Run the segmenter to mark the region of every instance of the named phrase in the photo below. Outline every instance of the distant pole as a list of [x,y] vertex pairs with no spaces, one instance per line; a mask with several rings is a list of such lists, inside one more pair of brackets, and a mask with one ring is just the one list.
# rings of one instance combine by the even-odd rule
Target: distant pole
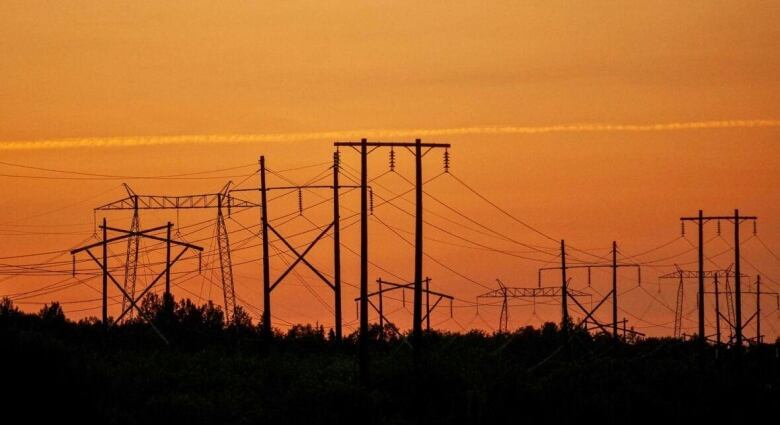
[[422,283],[423,231],[423,203],[422,158],[422,152],[421,139],[415,139],[415,146],[416,176],[415,194],[416,192],[415,233],[415,260],[414,283],[413,342],[413,346],[416,351],[420,350],[422,331]]
[[566,262],[565,241],[561,239],[561,262],[562,284],[561,288],[562,318],[561,328],[564,332],[566,334],[568,330],[569,317],[568,313],[567,298],[567,273]]
[[760,304],[761,290],[760,288],[761,284],[761,276],[757,274],[756,289],[756,344],[760,346],[762,337],[761,334],[761,308]]
[[333,209],[334,207],[333,215],[334,231],[333,229],[334,241],[334,289],[335,329],[335,336],[337,341],[342,340],[342,317],[341,294],[341,269],[340,246],[340,216],[339,193],[339,163],[340,159],[338,150],[333,155]]
[[703,226],[704,221],[703,216],[703,211],[699,209],[698,214],[698,266],[699,270],[698,277],[699,278],[698,285],[699,289],[698,298],[698,341],[703,345],[705,341],[705,322],[704,299],[704,249]]
[[508,333],[509,310],[508,299],[508,292],[507,288],[501,288],[503,289],[502,293],[503,297],[502,307],[499,330]]
[[263,333],[267,336],[272,335],[270,287],[270,268],[269,251],[268,228],[267,201],[266,178],[265,158],[261,155],[260,160],[260,180],[261,202],[262,251],[263,257],[263,313],[262,317],[263,323]]
[[103,219],[103,234],[102,247],[103,251],[102,272],[102,321],[104,326],[108,328],[107,298],[108,278],[108,270],[107,263],[108,259],[107,250],[107,222],[105,216]]
[[168,221],[166,231],[166,258],[165,281],[165,292],[166,298],[170,299],[171,293],[170,269],[171,267],[171,237],[172,223]]
[[614,339],[617,340],[618,338],[618,321],[617,278],[617,246],[616,241],[613,241],[612,248],[612,292],[613,334]]
[[362,385],[367,385],[369,380],[368,363],[368,195],[367,158],[368,154],[367,143],[367,139],[363,138],[361,141],[360,154],[361,152],[361,256],[360,279],[360,320],[359,343],[359,377]]
[[735,325],[736,337],[735,342],[738,349],[741,349],[743,341],[741,294],[741,278],[740,255],[740,236],[739,231],[740,223],[739,210],[735,208],[734,217],[735,241],[734,240],[735,260]]
[[431,314],[430,305],[430,278],[426,278],[425,280],[426,288],[425,287],[426,295],[426,328],[427,332],[430,332],[430,318]]
[[384,326],[383,304],[383,294],[382,290],[383,288],[381,279],[380,279],[376,282],[378,283],[379,295],[378,294],[379,300],[379,318],[380,328],[383,332]]
[[719,302],[719,282],[718,273],[716,272],[714,276],[715,305],[716,325],[716,345],[720,346],[721,340],[721,322]]

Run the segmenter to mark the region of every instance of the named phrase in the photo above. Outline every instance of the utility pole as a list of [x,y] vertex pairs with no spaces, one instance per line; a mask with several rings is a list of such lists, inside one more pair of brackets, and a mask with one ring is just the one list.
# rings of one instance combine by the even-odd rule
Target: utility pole
[[761,291],[760,287],[761,285],[761,276],[757,274],[756,289],[756,344],[759,345],[762,343],[761,326],[761,303],[760,305]]
[[[107,243],[108,245],[107,236],[107,222],[105,217],[103,218],[102,239],[102,266],[101,264],[102,272],[102,318],[103,326],[107,328],[108,326],[107,303],[108,275],[108,270],[107,263],[108,259],[107,250],[108,252]],[[75,275],[75,268],[74,273]]]
[[171,233],[172,223],[168,221],[166,228],[166,257],[165,280],[165,297],[170,301],[171,291],[170,273],[171,257]]
[[[695,279],[698,281],[704,279],[714,279],[715,283],[716,291],[719,291],[718,287],[719,281],[717,280],[719,275],[722,274],[727,278],[735,274],[729,269],[723,270],[707,270],[699,271],[683,270],[677,266],[676,272],[669,273],[659,276],[659,279],[678,279],[678,285],[677,301],[675,313],[674,337],[679,337],[681,333],[683,306],[684,281],[687,279]],[[700,307],[704,302],[702,295],[710,292],[705,291],[697,295],[697,301]],[[720,309],[718,297],[716,297],[716,315],[718,315]],[[716,328],[720,324],[716,322]]]
[[[426,311],[430,311],[430,278],[426,278],[425,281],[425,285],[426,307]],[[431,314],[427,314],[425,318],[426,318],[426,331],[430,333],[431,327],[430,318]]]
[[683,236],[684,234],[684,223],[687,221],[693,221],[697,222],[699,230],[698,240],[699,284],[698,311],[699,321],[699,333],[698,338],[700,342],[704,342],[706,338],[704,334],[704,301],[703,297],[705,292],[703,283],[705,274],[703,268],[704,255],[703,226],[707,221],[714,220],[723,220],[732,222],[734,226],[735,281],[735,319],[734,328],[736,335],[735,344],[741,348],[743,340],[743,336],[741,296],[742,295],[741,284],[740,253],[740,224],[744,221],[753,221],[755,230],[755,223],[758,217],[752,216],[739,216],[739,209],[734,209],[734,216],[704,216],[700,209],[697,217],[680,217],[683,224]]
[[[415,157],[416,171],[415,175],[416,181],[415,260],[414,281],[413,346],[415,350],[419,350],[422,338],[422,293],[423,243],[422,162],[422,158],[434,148],[441,148],[448,149],[451,144],[437,143],[423,143],[419,138],[412,142],[369,142],[364,138],[359,142],[337,142],[333,144],[337,147],[341,146],[359,148],[361,159],[361,242],[360,317],[360,334],[367,337],[368,327],[368,299],[362,299],[368,295],[368,173],[367,158],[370,152],[381,147],[402,147],[411,150]],[[360,355],[361,375],[367,383],[367,353],[367,338],[359,338],[360,344],[359,351]],[[445,164],[448,164],[448,156],[445,150]]]
[[341,293],[341,265],[340,250],[341,246],[340,237],[340,214],[339,191],[339,177],[340,155],[337,149],[333,155],[333,215],[334,265],[334,297],[335,319],[335,336],[337,341],[341,341],[342,337],[342,316]]
[[[385,323],[393,325],[392,323],[384,314],[383,301],[385,293],[393,291],[401,291],[402,296],[405,301],[405,294],[407,290],[413,291],[414,287],[413,283],[401,283],[391,282],[380,278],[377,279],[378,291],[367,293],[368,305],[378,313],[379,317],[380,328],[384,328]],[[430,330],[430,316],[443,300],[449,300],[450,304],[450,317],[452,317],[452,303],[455,298],[450,295],[436,291],[430,290],[430,278],[426,277],[424,281],[426,285],[423,291],[426,298],[426,314],[421,319],[427,323],[428,330]],[[378,297],[378,303],[376,304],[370,299],[374,297]],[[432,296],[436,297],[435,301],[431,305],[430,298]],[[356,297],[354,301],[359,302],[361,297]]]
[[[198,251],[199,261],[203,248],[189,243],[172,240],[170,236],[171,222],[167,225],[143,230],[130,230],[108,227],[104,216],[102,227],[103,237],[101,241],[69,251],[74,258],[73,276],[77,273],[75,267],[75,257],[78,253],[85,252],[103,271],[102,311],[103,319],[103,326],[107,328],[121,321],[129,314],[130,310],[135,309],[141,317],[145,319],[166,343],[168,342],[139,305],[143,298],[161,279],[166,278],[165,300],[170,298],[170,288],[169,284],[170,268],[190,249]],[[140,237],[165,243],[168,251],[165,270],[156,275],[152,281],[136,296],[131,296],[108,269],[108,244],[124,240],[133,237]],[[108,305],[108,280],[113,283],[123,296],[128,299],[129,304],[113,322],[109,323],[107,311]],[[170,245],[175,245],[183,249],[172,259],[170,257]],[[98,247],[102,247],[102,262],[91,250]],[[167,237],[163,238],[151,234],[167,228]],[[122,235],[108,238],[106,233],[110,230]]]
[[705,324],[704,299],[704,256],[703,221],[703,211],[699,209],[698,214],[698,267],[699,273],[698,286],[699,290],[698,303],[698,337],[699,343],[703,345],[706,337],[704,328]]
[[379,307],[379,319],[380,329],[384,330],[384,318],[383,297],[384,299],[383,282],[381,278],[377,280],[378,285]]
[[[743,328],[747,326],[754,320],[756,321],[756,337],[754,341],[756,344],[760,344],[762,340],[761,329],[761,300],[763,296],[774,296],[778,310],[780,310],[780,295],[778,292],[762,291],[761,286],[761,280],[759,275],[756,279],[756,287],[755,291],[741,291],[743,295],[752,295],[756,297],[755,312],[746,319],[742,324]],[[722,293],[716,284],[714,291],[704,293],[708,295],[713,294],[716,300],[716,309],[719,310],[718,299]],[[735,331],[736,324],[721,314],[718,314],[718,324],[721,318]],[[736,338],[736,331],[728,341],[728,345],[732,345]],[[727,296],[736,293],[727,290],[725,293]],[[728,274],[727,277],[732,276],[732,274]],[[742,277],[748,277],[746,274]]]
[[[231,192],[239,192],[260,190],[262,194],[261,218],[263,229],[263,253],[264,257],[263,278],[263,293],[265,306],[263,324],[265,332],[269,335],[272,329],[270,311],[272,291],[291,273],[298,264],[303,263],[334,292],[335,339],[340,340],[342,336],[341,281],[340,232],[340,215],[339,188],[356,188],[360,186],[339,184],[339,153],[334,152],[334,163],[332,167],[334,185],[315,185],[311,184],[301,185],[277,186],[269,187],[264,177],[266,169],[264,157],[261,157],[261,188],[235,189]],[[333,221],[327,224],[306,248],[301,252],[274,226],[270,224],[268,217],[267,193],[276,190],[297,190],[299,195],[299,211],[302,216],[304,210],[303,203],[302,190],[324,189],[332,192],[334,197],[333,204]],[[325,237],[332,227],[333,231],[334,267],[333,281],[306,259],[306,255],[314,248],[317,243]],[[295,258],[293,262],[287,265],[284,271],[272,283],[270,277],[270,263],[268,249],[270,242],[268,238],[269,231],[275,235]]]
[[618,341],[618,331],[617,318],[618,314],[617,287],[617,271],[618,267],[617,260],[617,246],[616,241],[613,241],[612,246],[612,296],[613,334],[613,338]]
[[561,240],[560,248],[561,252],[561,275],[562,279],[561,286],[561,301],[562,313],[561,328],[565,337],[568,332],[568,328],[569,318],[568,314],[567,285],[567,271],[566,262],[565,241]]
[[360,287],[360,320],[359,343],[359,378],[360,382],[363,386],[367,386],[369,382],[368,357],[368,176],[368,166],[367,162],[368,150],[367,139],[363,138],[360,143],[361,165],[361,186],[360,190],[361,196],[361,232]]
[[716,345],[720,346],[721,342],[721,321],[720,304],[719,283],[718,274],[715,274],[714,279],[715,304],[716,322]]
[[[633,263],[619,263],[617,260],[617,242],[613,240],[612,247],[612,262],[605,264],[580,264],[572,266],[566,264],[566,259],[565,244],[561,240],[561,266],[557,267],[544,267],[538,269],[538,286],[541,287],[543,271],[561,270],[563,282],[561,288],[561,303],[568,303],[570,295],[572,300],[581,311],[587,315],[586,319],[593,319],[593,322],[605,333],[611,334],[615,340],[619,338],[618,297],[617,289],[618,281],[618,269],[625,267],[637,268],[637,280],[641,286],[641,268],[639,264]],[[572,269],[580,269],[582,268],[588,269],[588,284],[590,287],[591,275],[591,269],[598,268],[609,268],[612,272],[612,289],[600,301],[595,308],[589,311],[572,295],[572,290],[568,289],[568,280],[566,271]],[[593,315],[606,300],[611,298],[612,304],[612,319],[611,326],[608,324],[602,324],[592,318]],[[562,308],[562,323],[568,323],[569,316],[567,306]],[[611,330],[607,330],[606,326],[610,326]]]
[[739,350],[742,348],[743,338],[743,333],[741,309],[741,275],[740,241],[740,218],[738,209],[735,209],[734,220],[734,242],[735,264],[735,335],[736,333],[735,342]]
[[270,285],[270,266],[269,251],[268,228],[267,203],[266,178],[265,156],[260,156],[260,181],[261,203],[261,221],[263,268],[262,270],[263,276],[263,313],[262,317],[263,323],[263,332],[266,337],[272,336],[271,318]]

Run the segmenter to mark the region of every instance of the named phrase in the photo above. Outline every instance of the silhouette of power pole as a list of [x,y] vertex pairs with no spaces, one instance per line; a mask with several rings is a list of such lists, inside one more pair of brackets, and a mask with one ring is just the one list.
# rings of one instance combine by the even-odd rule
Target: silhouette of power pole
[[[502,299],[500,320],[499,321],[499,332],[509,332],[509,299],[525,299],[548,298],[562,299],[563,288],[559,287],[506,287],[501,280],[497,279],[499,289],[492,290],[477,296],[477,308],[479,308],[479,299]],[[592,296],[589,293],[572,289],[567,289],[568,295],[572,297],[577,297]]]
[[[562,258],[560,267],[546,267],[538,269],[538,284],[541,288],[542,276],[542,272],[550,270],[561,270],[562,278],[566,279],[566,271],[570,269],[588,269],[588,286],[591,286],[591,269],[608,268],[612,270],[612,288],[597,305],[595,308],[589,311],[584,307],[574,298],[576,304],[586,315],[586,321],[589,317],[593,322],[606,333],[610,333],[616,340],[619,336],[619,325],[621,322],[618,317],[618,269],[627,267],[636,268],[638,282],[641,286],[641,265],[634,263],[619,263],[617,260],[617,243],[613,240],[612,247],[612,264],[588,264],[566,265],[566,258],[565,243],[561,240],[561,256]],[[609,297],[612,301],[612,314],[611,333],[604,328],[604,325],[593,319],[593,315]],[[561,289],[562,303],[566,303],[571,292],[568,288],[568,281],[564,280]],[[569,321],[567,308],[562,308],[562,323],[567,324]]]
[[[423,199],[422,160],[425,155],[433,149],[440,148],[449,149],[451,144],[439,143],[422,143],[421,139],[417,139],[413,142],[370,142],[365,138],[358,142],[337,142],[333,144],[337,147],[350,147],[359,151],[361,158],[361,244],[360,315],[359,360],[361,380],[364,384],[368,382],[368,354],[367,350],[368,312],[368,220],[367,208],[368,172],[367,160],[369,153],[381,147],[402,148],[412,151],[415,157],[416,195],[415,250],[414,293],[413,334],[413,346],[415,351],[419,351],[422,334],[423,238]],[[448,164],[448,151],[445,150],[445,171]]]
[[[377,312],[380,326],[383,330],[385,322],[392,324],[384,313],[384,295],[389,292],[400,290],[403,296],[402,301],[405,305],[405,291],[414,289],[413,283],[397,283],[384,280],[380,277],[376,282],[378,286],[378,290],[374,292],[368,293],[368,305]],[[452,317],[452,304],[454,297],[448,294],[430,290],[430,277],[424,278],[425,286],[423,292],[426,296],[425,308],[426,312],[422,319],[426,322],[426,330],[431,331],[430,318],[431,314],[439,305],[444,299],[449,300],[450,304],[450,317]],[[429,298],[432,294],[436,299],[432,306]],[[374,304],[371,300],[372,297],[378,297],[378,303]],[[359,302],[361,297],[357,297],[354,301]]]
[[[776,292],[766,291],[761,291],[761,276],[757,275],[755,284],[756,286],[755,291],[742,291],[742,295],[754,295],[756,300],[755,311],[742,325],[744,330],[754,319],[756,322],[756,337],[752,340],[756,344],[761,344],[763,340],[763,336],[761,333],[761,296],[772,295],[776,298],[776,308],[780,311],[780,294]],[[733,323],[719,311],[719,297],[725,293],[718,289],[718,274],[715,274],[715,291],[705,291],[706,295],[715,295],[717,321],[716,338],[716,344],[721,344],[720,321],[722,319],[729,325],[733,332],[727,344],[730,345],[735,338],[736,333],[736,325]]]
[[220,263],[221,279],[224,301],[226,323],[231,324],[234,318],[237,306],[235,292],[228,232],[223,211],[227,210],[228,218],[232,210],[261,207],[260,205],[234,197],[230,188],[233,182],[228,182],[218,193],[173,196],[167,195],[137,195],[126,183],[124,186],[128,193],[128,197],[97,207],[94,211],[110,211],[133,210],[133,219],[131,225],[132,236],[128,237],[128,249],[126,266],[125,291],[131,297],[123,298],[123,306],[135,293],[135,272],[137,268],[138,254],[138,229],[139,223],[138,210],[169,210],[216,209],[216,238]]
[[[356,185],[339,185],[339,172],[340,162],[339,153],[335,152],[333,156],[333,185],[294,185],[269,187],[266,183],[266,174],[267,170],[264,156],[260,157],[260,188],[237,189],[233,192],[240,192],[261,191],[261,220],[263,244],[263,297],[264,301],[263,320],[263,331],[266,335],[270,335],[272,331],[271,312],[271,293],[301,262],[305,265],[334,292],[335,338],[341,341],[342,335],[341,278],[339,188],[360,188]],[[319,190],[321,189],[332,191],[333,197],[333,218],[308,245],[303,252],[299,252],[282,233],[270,224],[267,201],[267,193],[275,190],[298,191],[299,199],[299,214],[304,214],[302,190]],[[333,229],[334,272],[332,281],[326,277],[324,273],[307,260],[306,256],[331,229]],[[270,256],[268,250],[269,239],[267,234],[269,230],[279,239],[296,258],[285,269],[274,282],[270,282]]]
[[[170,300],[171,292],[170,269],[190,248],[199,252],[199,270],[200,268],[200,254],[204,248],[192,244],[171,239],[172,222],[166,225],[144,230],[126,230],[107,226],[106,218],[103,218],[103,223],[100,227],[103,236],[101,241],[69,251],[73,258],[73,276],[77,275],[75,258],[78,253],[86,252],[93,261],[100,267],[102,274],[102,322],[105,327],[109,327],[114,323],[118,323],[134,308],[140,315],[149,322],[161,338],[167,343],[167,339],[154,326],[150,319],[138,304],[163,276],[165,277],[165,301]],[[131,296],[117,280],[109,270],[108,263],[108,244],[133,237],[138,237],[166,243],[166,258],[165,269],[157,275],[147,287],[136,296]],[[108,283],[109,279],[128,301],[128,306],[123,305],[121,313],[112,323],[109,322],[108,313]],[[171,259],[171,244],[182,248],[175,258]],[[91,250],[97,247],[102,247],[102,260],[98,259]],[[164,238],[151,234],[166,229],[166,237]],[[108,238],[108,231],[119,233],[122,235]]]
[[[674,337],[677,338],[681,336],[682,332],[681,328],[682,324],[684,293],[684,281],[690,279],[695,279],[700,282],[706,279],[714,279],[715,291],[719,291],[718,286],[718,280],[719,276],[723,276],[727,279],[731,277],[735,277],[736,273],[730,267],[722,270],[708,270],[698,271],[684,270],[675,264],[676,271],[659,276],[659,279],[678,279],[678,283],[675,314]],[[720,310],[719,297],[716,297],[716,316],[718,320],[716,323],[716,334],[720,334],[719,326]],[[700,294],[697,298],[697,310],[702,313],[703,309],[704,297]],[[702,328],[698,332],[705,332]],[[705,320],[701,316],[700,320]],[[741,277],[747,277],[745,274]],[[706,341],[706,332],[704,337]]]
[[754,226],[754,235],[757,217],[753,216],[740,216],[738,209],[734,209],[734,216],[704,216],[700,209],[697,217],[681,217],[683,237],[685,233],[685,229],[684,225],[686,221],[693,221],[697,223],[698,227],[698,262],[700,275],[699,280],[698,302],[699,308],[699,333],[698,338],[701,343],[705,342],[704,331],[704,279],[703,275],[704,269],[704,250],[703,227],[705,223],[712,220],[733,222],[734,226],[735,283],[735,321],[736,345],[741,347],[743,338],[742,331],[741,275],[740,270],[741,259],[740,258],[740,226],[742,222],[748,221],[752,221]]

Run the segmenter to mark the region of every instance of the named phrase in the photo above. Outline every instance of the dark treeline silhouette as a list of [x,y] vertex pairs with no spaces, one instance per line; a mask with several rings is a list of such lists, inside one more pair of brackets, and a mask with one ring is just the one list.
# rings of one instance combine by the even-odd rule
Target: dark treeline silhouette
[[268,337],[241,310],[234,325],[225,326],[223,312],[218,306],[150,295],[145,298],[141,309],[169,342],[165,343],[147,322],[137,318],[107,329],[94,317],[74,322],[67,319],[59,303],[46,304],[37,315],[20,312],[9,299],[0,299],[0,361],[4,385],[3,412],[6,419],[21,418],[23,422],[55,421],[59,422],[140,424],[305,423],[494,423],[503,419],[521,423],[648,423],[660,421],[698,423],[712,419],[718,422],[774,417],[780,394],[780,341],[737,351],[707,347],[703,357],[695,343],[666,338],[614,342],[610,337],[573,329],[563,333],[556,324],[547,323],[540,328],[524,327],[512,333],[489,334],[475,330],[465,333],[428,332],[423,336],[423,354],[416,362],[407,338],[391,326],[372,326],[370,386],[364,389],[357,383],[357,334],[351,334],[340,343],[323,326],[297,325]]

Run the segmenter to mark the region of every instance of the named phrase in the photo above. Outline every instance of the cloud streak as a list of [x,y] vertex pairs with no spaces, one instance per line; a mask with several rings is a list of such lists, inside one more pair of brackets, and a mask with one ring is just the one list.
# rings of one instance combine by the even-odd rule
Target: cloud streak
[[197,135],[126,137],[75,138],[25,141],[10,141],[0,142],[0,151],[10,151],[52,149],[130,147],[187,144],[207,145],[212,144],[238,144],[272,142],[294,142],[318,140],[325,140],[329,141],[355,139],[366,137],[376,140],[397,138],[454,136],[459,135],[528,135],[554,133],[623,132],[655,132],[710,129],[750,128],[767,128],[780,127],[780,120],[722,120],[667,123],[635,124],[584,123],[543,126],[482,126],[427,129],[377,129],[316,132],[252,134]]

